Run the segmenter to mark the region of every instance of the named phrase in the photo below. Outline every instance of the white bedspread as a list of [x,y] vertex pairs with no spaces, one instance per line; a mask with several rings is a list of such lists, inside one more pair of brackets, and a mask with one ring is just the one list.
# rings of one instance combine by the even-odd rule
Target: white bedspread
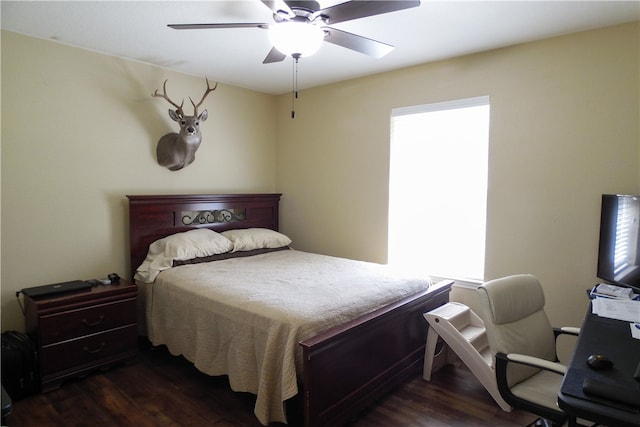
[[284,402],[298,393],[296,369],[301,372],[301,352],[298,343],[331,327],[345,322],[426,288],[429,284],[426,279],[410,279],[393,274],[387,266],[289,250],[266,254],[177,267],[161,272],[152,287],[147,306],[148,336],[154,345],[166,344],[173,355],[182,354],[201,371],[210,375],[228,375],[232,390],[256,393],[255,415],[261,423],[286,422]]

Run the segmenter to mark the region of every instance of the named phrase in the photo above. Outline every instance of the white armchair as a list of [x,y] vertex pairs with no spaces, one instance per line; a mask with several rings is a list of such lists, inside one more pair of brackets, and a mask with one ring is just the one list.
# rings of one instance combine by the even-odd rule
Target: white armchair
[[579,334],[579,328],[552,328],[544,310],[545,300],[543,291],[539,282],[534,276],[522,274],[489,281],[478,288],[480,309],[480,315],[484,322],[491,351],[494,355],[495,370],[498,389],[503,399],[513,407],[523,409],[541,417],[540,423],[561,426],[568,420],[570,425],[576,425],[576,420],[570,417],[557,406],[557,397],[566,367],[558,361],[556,350],[556,337],[561,333]]

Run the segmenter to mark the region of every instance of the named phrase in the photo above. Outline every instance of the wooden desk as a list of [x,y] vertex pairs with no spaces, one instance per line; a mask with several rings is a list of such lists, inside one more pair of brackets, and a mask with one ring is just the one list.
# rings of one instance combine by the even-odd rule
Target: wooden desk
[[[630,395],[640,395],[640,381],[634,380],[633,375],[640,360],[640,341],[631,337],[629,323],[605,318],[592,314],[590,305],[584,320],[575,350],[562,383],[558,398],[558,406],[568,413],[577,417],[610,426],[622,427],[631,426],[640,426],[640,407],[630,405],[584,393],[582,384],[588,378],[610,384]],[[588,367],[586,360],[590,354],[604,354],[615,363],[612,369],[598,372]]]

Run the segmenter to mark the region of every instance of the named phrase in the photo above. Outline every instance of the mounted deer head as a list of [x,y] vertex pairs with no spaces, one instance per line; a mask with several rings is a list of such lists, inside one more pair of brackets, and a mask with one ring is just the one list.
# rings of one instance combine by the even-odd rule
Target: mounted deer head
[[180,125],[180,132],[167,134],[161,137],[157,144],[157,160],[159,164],[173,171],[178,170],[192,163],[195,159],[195,153],[200,146],[201,140],[200,124],[207,119],[208,113],[206,109],[198,115],[198,109],[210,92],[214,91],[217,87],[217,82],[214,88],[210,88],[208,80],[206,78],[207,88],[203,96],[199,103],[196,105],[190,97],[189,98],[194,108],[194,113],[191,117],[185,115],[182,108],[184,103],[184,98],[180,105],[173,102],[167,95],[166,87],[167,79],[163,84],[163,94],[159,94],[157,89],[152,96],[163,98],[176,108],[175,110],[169,109],[168,112],[170,117]]

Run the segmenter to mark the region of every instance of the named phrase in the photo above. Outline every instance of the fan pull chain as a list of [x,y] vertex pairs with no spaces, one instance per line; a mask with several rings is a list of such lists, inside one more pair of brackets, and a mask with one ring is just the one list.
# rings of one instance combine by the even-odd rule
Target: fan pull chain
[[294,60],[293,65],[293,74],[292,78],[293,82],[292,99],[291,101],[292,105],[291,118],[294,119],[295,117],[295,101],[298,97],[298,61],[301,55],[297,54],[293,54],[292,56]]

